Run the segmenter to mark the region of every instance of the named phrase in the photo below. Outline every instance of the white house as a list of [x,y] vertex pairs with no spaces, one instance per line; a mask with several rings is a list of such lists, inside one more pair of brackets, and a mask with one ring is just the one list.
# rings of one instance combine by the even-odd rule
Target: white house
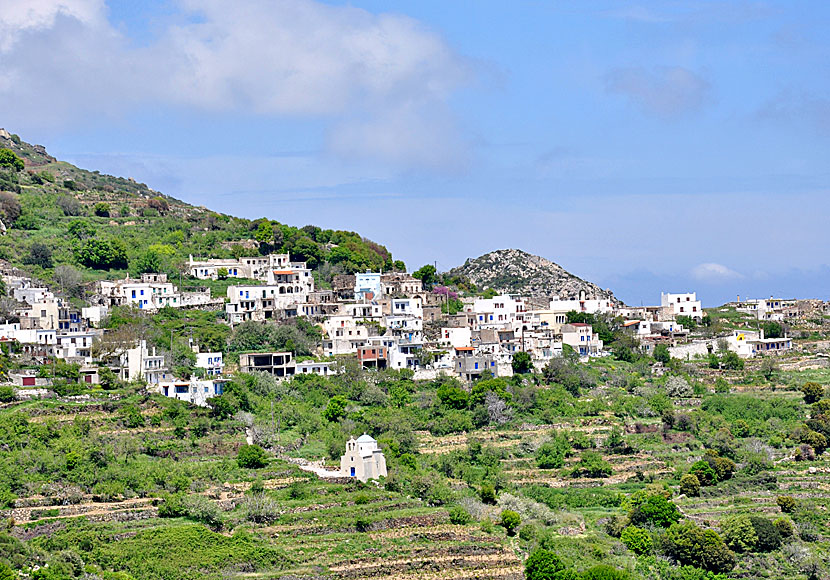
[[178,380],[172,379],[160,382],[150,388],[155,392],[159,393],[166,397],[175,398],[193,404],[201,406],[207,406],[207,399],[221,395],[228,380],[198,380],[194,379],[188,380]]
[[702,319],[704,313],[700,302],[696,296],[696,292],[679,294],[669,293],[661,293],[661,306],[664,308],[670,308],[673,316],[687,316],[698,319]]
[[206,376],[217,376],[222,374],[224,370],[223,356],[221,352],[197,352],[196,355],[197,360],[195,366],[195,367],[205,369]]
[[572,311],[594,314],[612,312],[614,308],[614,302],[608,298],[588,298],[584,290],[580,292],[578,299],[574,299],[562,300],[558,297],[554,297],[549,303],[549,310],[555,313],[566,313]]
[[341,475],[358,479],[362,482],[387,476],[387,470],[385,458],[375,439],[364,433],[355,440],[352,436],[346,444],[345,454],[341,458]]
[[355,286],[354,288],[355,298],[359,300],[370,300],[381,295],[382,291],[381,282],[381,273],[367,272],[355,274]]
[[439,342],[441,345],[455,347],[467,347],[471,346],[472,331],[469,327],[449,328],[441,328],[441,338]]
[[596,356],[602,351],[603,343],[593,331],[589,324],[581,323],[570,323],[562,326],[562,343],[570,346],[581,356]]

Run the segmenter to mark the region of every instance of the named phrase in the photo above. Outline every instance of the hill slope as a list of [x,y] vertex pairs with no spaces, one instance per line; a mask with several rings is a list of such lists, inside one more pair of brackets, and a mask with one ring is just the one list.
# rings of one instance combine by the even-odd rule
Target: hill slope
[[578,296],[583,289],[589,297],[595,296],[604,298],[613,297],[611,290],[605,290],[568,272],[559,265],[544,258],[516,249],[505,249],[491,252],[474,259],[468,259],[465,264],[453,269],[448,273],[452,276],[460,275],[468,278],[480,288],[491,288],[498,291],[523,294],[528,296],[543,297],[558,296],[564,299]]
[[[293,227],[265,218],[250,220],[217,213],[164,195],[133,179],[116,177],[82,169],[52,157],[43,146],[30,144],[0,128],[0,151],[8,149],[23,161],[0,162],[0,257],[46,280],[52,278],[55,266],[64,264],[79,268],[86,280],[122,275],[127,271],[134,275],[147,271],[164,271],[177,276],[188,256],[236,257],[274,252],[290,252],[294,259],[306,261],[313,269],[329,261],[339,271],[404,269],[403,263],[394,263],[388,250],[354,232],[322,229],[315,226]],[[31,252],[36,244],[40,250]]]

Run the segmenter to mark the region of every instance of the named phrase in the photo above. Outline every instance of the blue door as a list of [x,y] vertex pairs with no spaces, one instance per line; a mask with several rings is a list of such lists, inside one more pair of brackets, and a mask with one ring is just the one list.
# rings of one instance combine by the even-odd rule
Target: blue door
[[353,478],[356,475],[355,468],[356,467],[351,467],[350,472],[350,474]]

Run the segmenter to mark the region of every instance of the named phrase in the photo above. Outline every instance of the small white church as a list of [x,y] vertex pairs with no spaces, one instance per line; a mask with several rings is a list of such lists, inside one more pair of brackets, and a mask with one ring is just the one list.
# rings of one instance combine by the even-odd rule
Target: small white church
[[385,458],[382,451],[379,447],[376,440],[364,433],[356,439],[352,436],[346,444],[346,452],[341,458],[341,468],[340,472],[342,476],[354,477],[363,482],[387,476],[387,470]]

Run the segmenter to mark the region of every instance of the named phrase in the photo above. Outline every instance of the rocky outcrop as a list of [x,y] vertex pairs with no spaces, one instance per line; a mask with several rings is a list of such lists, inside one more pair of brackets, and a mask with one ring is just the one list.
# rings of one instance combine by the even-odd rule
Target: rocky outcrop
[[468,259],[464,265],[450,270],[449,275],[460,275],[468,278],[480,288],[491,288],[497,291],[522,294],[527,296],[544,297],[558,296],[563,299],[577,298],[582,290],[588,297],[613,298],[613,293],[609,290],[601,288],[595,284],[584,280],[568,272],[559,265],[544,258],[516,249],[506,249],[494,251],[474,259]]

